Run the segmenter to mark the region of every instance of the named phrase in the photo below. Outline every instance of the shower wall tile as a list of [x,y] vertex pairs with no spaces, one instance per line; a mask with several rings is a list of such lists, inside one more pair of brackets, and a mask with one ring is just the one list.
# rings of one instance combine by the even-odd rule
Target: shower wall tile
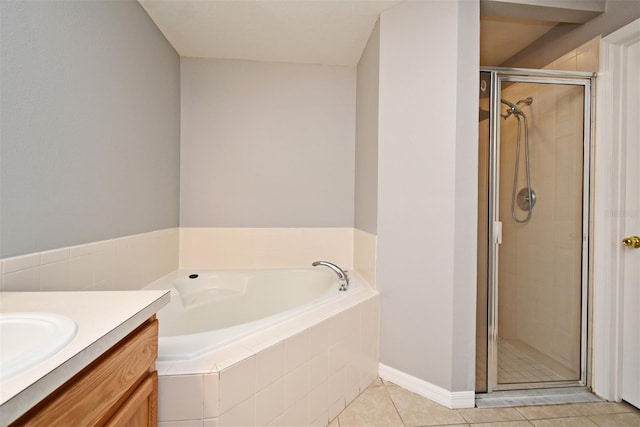
[[558,70],[576,71],[577,67],[576,51],[575,50],[566,54],[559,58],[555,62],[555,69]]
[[543,67],[543,69],[574,71],[578,71],[597,72],[599,69],[599,51],[600,35],[582,45]]
[[576,71],[586,71],[597,72],[599,69],[599,45],[601,37],[599,36],[577,48],[576,51],[577,66]]
[[69,291],[92,290],[134,290],[139,289],[178,268],[178,241],[179,235],[177,227],[104,241],[58,249],[0,260],[2,268],[0,291]]

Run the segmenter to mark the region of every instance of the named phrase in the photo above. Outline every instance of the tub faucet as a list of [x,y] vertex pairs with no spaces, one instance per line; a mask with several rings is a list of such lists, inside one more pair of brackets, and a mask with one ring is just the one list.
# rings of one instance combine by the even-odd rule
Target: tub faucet
[[323,265],[330,268],[338,275],[340,286],[338,291],[346,291],[349,285],[349,279],[347,273],[335,264],[325,261],[317,261],[312,263],[312,267],[313,266]]

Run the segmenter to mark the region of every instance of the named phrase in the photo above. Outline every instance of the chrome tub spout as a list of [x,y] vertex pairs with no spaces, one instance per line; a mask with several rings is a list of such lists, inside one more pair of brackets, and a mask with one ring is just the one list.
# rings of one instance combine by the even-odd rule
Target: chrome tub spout
[[336,265],[332,263],[325,261],[316,261],[312,263],[312,266],[316,266],[321,265],[331,268],[337,275],[339,279],[340,286],[338,291],[347,291],[349,284],[349,279],[347,273],[342,269]]

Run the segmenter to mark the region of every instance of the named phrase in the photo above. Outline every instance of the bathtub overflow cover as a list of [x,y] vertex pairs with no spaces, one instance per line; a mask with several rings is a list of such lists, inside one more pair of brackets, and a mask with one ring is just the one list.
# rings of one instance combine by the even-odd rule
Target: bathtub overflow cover
[[192,279],[198,278],[198,274],[192,274],[188,276],[191,280]]

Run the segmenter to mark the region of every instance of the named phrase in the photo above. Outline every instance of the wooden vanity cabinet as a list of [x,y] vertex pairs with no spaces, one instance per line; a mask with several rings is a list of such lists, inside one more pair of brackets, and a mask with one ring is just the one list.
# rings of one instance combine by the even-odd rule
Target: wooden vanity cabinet
[[158,381],[155,367],[158,345],[158,322],[154,316],[143,324],[16,421],[10,426],[155,426],[157,422],[157,397]]

